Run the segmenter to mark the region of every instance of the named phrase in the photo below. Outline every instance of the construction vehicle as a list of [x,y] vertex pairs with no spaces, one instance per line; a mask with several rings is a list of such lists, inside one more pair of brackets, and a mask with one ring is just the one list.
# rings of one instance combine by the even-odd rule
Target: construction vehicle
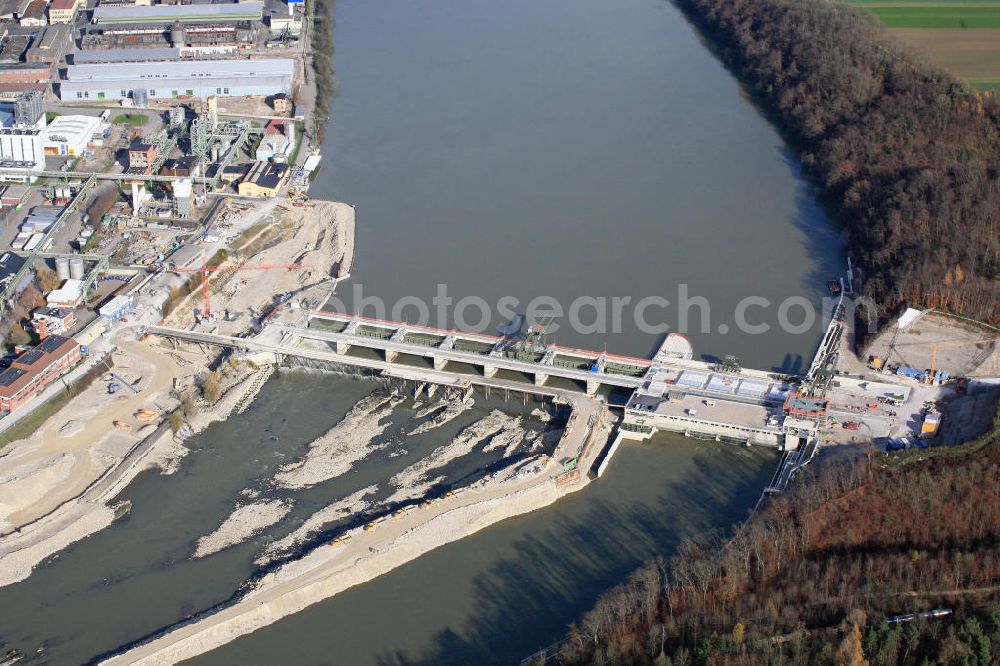
[[921,437],[932,437],[937,432],[940,425],[941,413],[935,409],[927,410],[921,425]]
[[882,371],[885,365],[885,360],[881,357],[874,355],[869,355],[867,363],[868,367],[878,372]]

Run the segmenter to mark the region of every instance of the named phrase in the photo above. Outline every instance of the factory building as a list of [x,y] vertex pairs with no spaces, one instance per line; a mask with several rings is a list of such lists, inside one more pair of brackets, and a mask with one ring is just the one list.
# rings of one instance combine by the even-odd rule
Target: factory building
[[295,124],[290,121],[271,120],[265,128],[264,134],[255,152],[255,160],[260,161],[266,161],[285,162],[295,147]]
[[289,169],[288,165],[261,161],[255,163],[246,176],[236,187],[240,196],[258,197],[275,197],[288,176]]
[[[117,24],[93,26],[82,36],[80,44],[83,51],[127,49],[159,49],[174,48],[181,57],[195,57],[199,55],[233,53],[250,50],[255,46],[259,23],[247,21],[226,22],[183,24],[179,22],[155,24]],[[150,60],[162,59],[151,55]]]
[[53,290],[46,295],[46,302],[49,307],[58,308],[76,308],[80,303],[84,295],[84,283],[82,279],[71,278],[66,280],[60,288]]
[[75,17],[76,12],[80,4],[80,0],[51,0],[48,9],[49,22],[53,24],[71,24]]
[[107,303],[100,307],[98,312],[100,316],[111,321],[116,321],[120,319],[131,310],[134,304],[134,297],[131,295],[118,295],[110,299]]
[[59,61],[66,46],[72,43],[72,37],[69,26],[60,24],[47,26],[35,36],[25,55],[25,60],[30,63],[54,63]]
[[81,156],[93,140],[95,135],[101,133],[103,122],[99,117],[79,115],[57,116],[45,129],[43,136],[43,147],[46,154],[65,156]]
[[0,93],[14,93],[29,90],[44,90],[48,82],[52,68],[52,64],[47,62],[18,62],[0,65]]
[[14,181],[30,183],[34,181],[38,173],[45,169],[44,140],[45,119],[42,110],[42,99],[40,93],[32,91],[20,95],[13,103],[0,104],[0,180]]
[[68,102],[86,100],[118,100],[135,97],[138,90],[144,91],[148,99],[173,99],[189,97],[271,95],[278,93],[290,93],[294,74],[294,61],[290,59],[262,59],[258,60],[186,60],[171,62],[123,62],[92,64],[74,64],[67,67],[67,79],[58,84],[60,100]]
[[21,182],[33,182],[37,176],[37,172],[43,171],[45,167],[43,140],[43,130],[38,127],[13,127],[0,127],[0,179]]
[[81,347],[75,340],[58,335],[51,335],[34,347],[18,356],[7,369],[0,373],[0,410],[10,412],[20,407],[40,393],[45,388],[77,364],[81,358]]
[[21,26],[34,27],[44,26],[48,24],[46,13],[46,0],[31,0],[19,15],[19,22]]
[[53,335],[62,335],[69,331],[76,323],[75,315],[70,309],[38,308],[33,312],[30,327],[38,335],[39,339],[43,340]]
[[232,2],[234,3],[168,5],[162,4],[147,6],[124,6],[118,7],[98,6],[93,12],[93,24],[130,24],[183,22],[188,23],[204,23],[234,21],[243,21],[260,22],[263,18],[263,4],[259,2]]

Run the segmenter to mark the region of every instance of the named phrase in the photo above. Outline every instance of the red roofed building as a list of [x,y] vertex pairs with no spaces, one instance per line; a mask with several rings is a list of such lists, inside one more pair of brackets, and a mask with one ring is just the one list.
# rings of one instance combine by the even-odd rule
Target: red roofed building
[[75,340],[58,335],[51,335],[34,347],[18,356],[7,369],[0,373],[0,411],[14,411],[36,396],[46,387],[78,363],[81,357],[81,348]]
[[54,24],[59,23],[72,23],[81,0],[51,0],[48,8],[49,22]]

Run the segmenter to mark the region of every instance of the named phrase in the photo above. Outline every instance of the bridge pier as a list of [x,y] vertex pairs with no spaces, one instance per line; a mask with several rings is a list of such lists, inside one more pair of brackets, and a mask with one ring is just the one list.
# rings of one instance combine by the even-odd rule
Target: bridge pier
[[441,358],[433,357],[433,366],[434,370],[440,371],[444,371],[447,364],[447,360]]
[[498,370],[499,369],[495,366],[483,364],[483,374],[485,378],[491,378],[495,376]]
[[333,343],[334,351],[338,354],[347,354],[347,353],[351,347],[351,344],[344,342],[340,341],[336,341]]
[[395,361],[399,355],[399,351],[389,350],[385,350],[385,360],[390,363]]
[[595,395],[601,386],[601,382],[588,380],[586,383],[586,391],[588,395]]
[[547,382],[549,378],[549,374],[540,373],[536,372],[534,376],[534,382],[536,386],[544,386]]

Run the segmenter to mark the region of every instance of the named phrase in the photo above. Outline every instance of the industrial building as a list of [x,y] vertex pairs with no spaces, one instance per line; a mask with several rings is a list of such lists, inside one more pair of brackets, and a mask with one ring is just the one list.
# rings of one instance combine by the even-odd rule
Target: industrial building
[[75,279],[71,278],[66,280],[61,287],[50,292],[46,297],[46,302],[49,307],[59,308],[63,307],[68,308],[74,308],[78,306],[83,297],[84,282],[80,279]]
[[31,0],[19,15],[19,21],[20,25],[34,27],[45,26],[48,22],[46,14],[46,0]]
[[64,24],[69,24],[73,22],[77,10],[80,4],[80,0],[51,0],[48,8],[49,22],[55,24],[61,23]]
[[278,93],[290,93],[294,74],[294,61],[290,59],[261,59],[257,60],[186,60],[170,62],[123,62],[96,64],[74,64],[67,67],[66,80],[59,83],[59,96],[62,101],[97,100],[120,100],[137,96],[137,91],[144,91],[149,99],[168,99],[217,96],[266,96]]
[[53,335],[62,335],[69,331],[76,323],[76,318],[72,311],[67,309],[47,308],[36,309],[32,314],[30,325],[41,341]]
[[68,58],[74,65],[122,62],[165,61],[177,60],[181,57],[179,48],[137,48],[115,49],[99,49],[77,52]]
[[82,356],[80,346],[75,340],[58,335],[51,335],[34,347],[18,356],[7,369],[0,373],[0,410],[10,412],[18,408],[36,396],[46,387],[77,364]]
[[264,134],[255,151],[255,160],[260,161],[269,161],[282,162],[286,161],[294,149],[295,141],[295,125],[290,121],[271,120],[265,128]]
[[275,14],[269,17],[269,25],[272,36],[284,34],[293,35],[299,35],[302,30],[302,18],[295,16],[283,16]]
[[43,130],[38,127],[21,127],[13,126],[0,128],[0,179],[11,181],[32,182],[37,178],[37,172],[44,171],[45,163],[43,141]]
[[117,321],[133,308],[135,298],[131,295],[117,295],[104,305],[100,307],[98,312],[100,316],[111,321]]
[[30,63],[46,63],[51,64],[59,61],[66,47],[72,43],[72,39],[70,26],[59,24],[48,26],[37,33],[25,54],[25,60]]
[[140,142],[136,142],[131,145],[128,150],[128,173],[150,175],[158,154],[157,147],[152,144]]
[[101,133],[103,122],[99,117],[79,115],[56,116],[45,129],[43,135],[43,147],[46,154],[65,156],[81,156],[93,140],[94,136]]
[[[29,190],[28,185],[9,185],[0,190],[0,206],[5,207],[15,207],[21,204],[23,200],[27,197]],[[3,260],[0,260],[1,265]]]
[[12,181],[33,182],[36,177],[33,172],[43,171],[45,167],[43,140],[45,120],[42,110],[42,98],[39,92],[30,91],[19,95],[15,102],[0,105],[0,179]]
[[287,164],[277,164],[263,161],[255,163],[244,179],[237,186],[238,193],[242,196],[259,197],[275,197],[283,184],[288,174],[289,168]]
[[47,62],[15,62],[17,63],[0,64],[0,93],[15,93],[30,90],[44,90],[47,85],[52,69],[52,64]]
[[201,23],[231,21],[263,21],[263,4],[259,2],[233,2],[214,4],[194,4],[172,5],[160,4],[148,6],[128,6],[118,7],[98,6],[93,12],[93,24],[122,24],[161,23],[178,21],[186,23]]
[[[256,43],[259,23],[247,21],[183,24],[178,22],[155,24],[118,24],[93,26],[82,36],[80,44],[83,51],[129,49],[157,49],[176,48],[178,56],[195,57],[212,54],[229,54],[252,49]],[[164,59],[153,56],[150,60]]]

